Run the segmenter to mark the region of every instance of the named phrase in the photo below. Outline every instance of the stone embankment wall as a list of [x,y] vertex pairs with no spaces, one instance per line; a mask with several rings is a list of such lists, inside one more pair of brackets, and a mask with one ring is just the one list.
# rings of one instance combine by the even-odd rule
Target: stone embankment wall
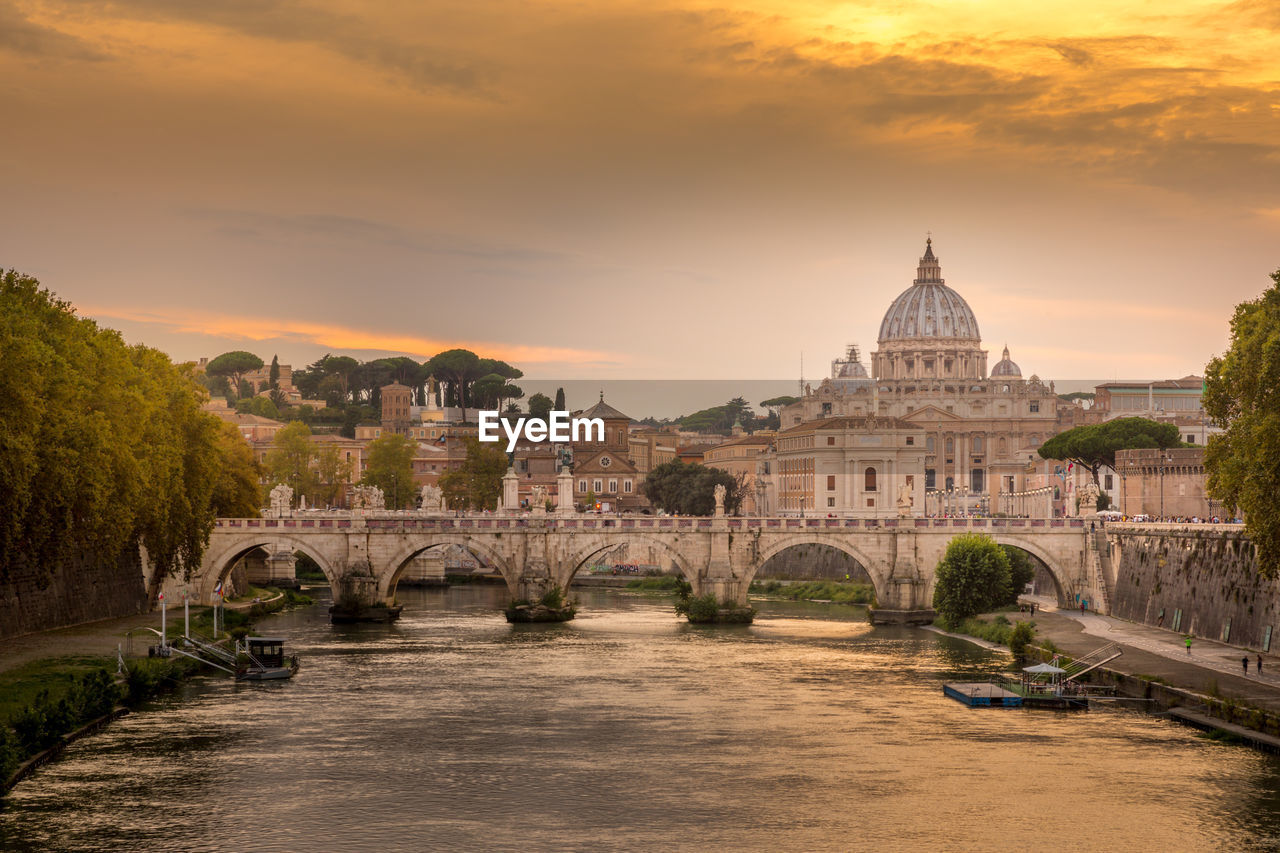
[[1254,548],[1238,525],[1108,524],[1106,530],[1113,570],[1111,613],[1121,618],[1261,650],[1280,643],[1280,636],[1269,642],[1270,633],[1280,625],[1280,583],[1257,575]]
[[139,549],[127,549],[117,561],[109,562],[90,554],[82,554],[68,561],[43,579],[35,567],[5,565],[0,573],[0,638],[98,620],[140,613],[146,609],[146,592],[143,582],[143,569]]
[[831,580],[844,581],[847,573],[851,582],[871,583],[870,575],[855,559],[837,548],[820,544],[807,544],[788,548],[770,559],[761,567],[756,576],[757,580],[771,579],[788,580]]

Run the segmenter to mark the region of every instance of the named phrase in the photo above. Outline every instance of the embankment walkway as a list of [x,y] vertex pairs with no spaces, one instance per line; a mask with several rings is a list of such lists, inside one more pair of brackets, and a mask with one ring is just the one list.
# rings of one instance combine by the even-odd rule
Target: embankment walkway
[[[1037,602],[1037,614],[1014,612],[1006,614],[1013,621],[1034,620],[1039,637],[1050,640],[1067,655],[1079,657],[1113,641],[1124,648],[1124,655],[1106,665],[1108,669],[1132,675],[1157,676],[1174,686],[1202,693],[1210,693],[1213,682],[1219,693],[1280,713],[1280,657],[1263,653],[1263,671],[1260,677],[1256,672],[1257,649],[1250,649],[1194,637],[1190,656],[1186,652],[1183,634],[1097,614],[1057,608],[1052,599],[1041,596],[1023,596],[1021,600]],[[1249,674],[1244,674],[1240,659],[1247,654],[1250,661]]]

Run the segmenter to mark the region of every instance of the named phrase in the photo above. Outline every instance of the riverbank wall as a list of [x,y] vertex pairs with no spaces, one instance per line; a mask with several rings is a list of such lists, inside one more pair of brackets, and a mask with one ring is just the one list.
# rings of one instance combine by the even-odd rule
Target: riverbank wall
[[1114,577],[1108,579],[1111,590],[1111,615],[1130,621],[1270,652],[1273,631],[1280,626],[1280,582],[1258,576],[1255,552],[1240,525],[1112,524],[1105,531]]
[[89,552],[81,552],[47,573],[36,565],[7,564],[0,586],[0,639],[33,632],[140,613],[148,609],[140,548],[125,548],[117,560],[111,561]]

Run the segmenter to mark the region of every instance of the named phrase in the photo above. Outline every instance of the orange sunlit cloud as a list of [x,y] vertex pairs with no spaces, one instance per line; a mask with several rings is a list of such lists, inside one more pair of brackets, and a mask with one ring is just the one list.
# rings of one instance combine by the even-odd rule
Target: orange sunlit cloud
[[338,351],[389,351],[425,359],[445,350],[456,348],[471,349],[484,357],[495,358],[517,364],[618,362],[616,354],[565,348],[477,341],[448,341],[401,334],[284,319],[241,316],[204,312],[196,314],[86,305],[77,307],[82,315],[128,321],[157,326],[180,333],[246,341],[295,340]]

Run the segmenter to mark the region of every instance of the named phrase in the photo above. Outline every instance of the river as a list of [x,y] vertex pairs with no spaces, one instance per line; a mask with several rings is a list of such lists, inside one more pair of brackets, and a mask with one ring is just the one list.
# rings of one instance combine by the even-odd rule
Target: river
[[0,816],[0,849],[12,851],[796,850],[1078,849],[1265,850],[1280,845],[1280,761],[1204,740],[1177,724],[1132,712],[1067,713],[970,709],[942,696],[943,681],[976,678],[1005,665],[1008,656],[918,629],[871,627],[853,607],[757,601],[762,613],[751,627],[699,628],[676,620],[668,596],[612,590],[583,591],[579,618],[562,626],[510,626],[496,609],[507,594],[496,587],[457,587],[446,590],[400,590],[405,614],[397,625],[330,626],[323,605],[270,617],[261,633],[285,635],[304,664],[291,682],[250,685],[203,678],[82,742],[14,790]]

